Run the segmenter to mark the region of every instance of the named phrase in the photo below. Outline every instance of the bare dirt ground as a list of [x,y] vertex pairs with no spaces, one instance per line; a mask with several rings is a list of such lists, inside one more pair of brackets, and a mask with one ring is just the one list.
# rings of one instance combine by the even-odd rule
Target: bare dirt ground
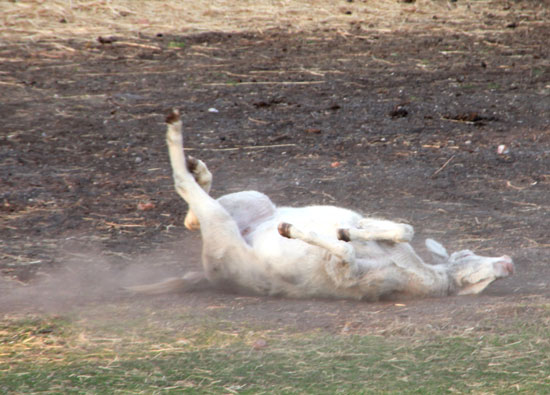
[[[550,18],[545,3],[494,1],[483,10],[453,18],[454,10],[434,1],[434,9],[402,3],[393,24],[363,21],[353,2],[338,5],[338,21],[295,31],[288,26],[265,29],[228,29],[224,32],[157,30],[158,25],[130,33],[113,29],[113,34],[46,37],[4,35],[0,48],[0,271],[0,311],[9,314],[31,311],[62,311],[90,303],[124,303],[135,309],[180,308],[230,319],[334,331],[369,330],[478,327],[487,320],[527,319],[550,302],[550,265]],[[370,304],[351,301],[289,300],[238,296],[208,292],[135,299],[118,292],[119,286],[177,275],[200,265],[200,237],[182,228],[186,207],[173,189],[164,140],[164,113],[173,106],[182,109],[189,153],[205,161],[214,175],[213,196],[250,188],[263,191],[278,205],[337,204],[368,214],[411,223],[417,231],[415,244],[421,253],[423,238],[432,236],[452,250],[469,248],[486,255],[510,254],[516,262],[517,275],[494,284],[481,296]]]

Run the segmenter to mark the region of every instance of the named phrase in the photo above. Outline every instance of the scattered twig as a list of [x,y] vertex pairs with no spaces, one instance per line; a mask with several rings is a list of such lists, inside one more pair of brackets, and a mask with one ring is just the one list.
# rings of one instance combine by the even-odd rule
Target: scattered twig
[[51,45],[58,49],[59,50],[70,52],[73,53],[78,51],[75,49],[65,45],[63,45],[59,43],[52,43]]
[[529,187],[521,187],[513,185],[510,181],[506,181],[506,186],[515,190],[517,190],[519,191],[527,189]]
[[442,171],[446,168],[451,161],[455,158],[455,155],[452,155],[440,168],[433,173],[431,177],[434,178]]
[[116,40],[115,45],[124,45],[134,47],[144,48],[146,49],[161,50],[161,48],[156,46],[141,44],[131,42],[123,41],[117,41]]
[[396,63],[392,62],[382,59],[378,58],[373,55],[371,57],[374,61],[379,62],[390,65],[396,65]]
[[252,122],[260,124],[269,124],[269,122],[267,121],[260,120],[252,118],[253,117],[248,117],[248,121],[249,120]]
[[0,85],[3,85],[17,87],[23,88],[24,86],[22,84],[18,83],[14,83],[10,82],[0,81]]
[[248,74],[242,74],[234,73],[227,71],[223,71],[223,73],[229,76],[236,77],[250,78],[251,76]]
[[276,70],[254,70],[250,71],[250,74],[279,74],[300,73],[308,73],[317,76],[324,77],[326,73],[341,74],[346,74],[343,71],[334,69],[328,70],[308,69],[301,67],[303,68],[283,70],[282,69]]
[[338,200],[335,197],[328,193],[323,191],[319,192],[324,196],[328,197],[330,200],[335,202]]
[[185,148],[185,151],[207,151],[220,152],[227,151],[248,150],[263,149],[272,148],[276,148],[296,146],[296,144],[290,143],[288,144],[278,144],[270,145],[248,146],[237,147],[221,148]]
[[444,116],[440,117],[441,120],[449,121],[450,122],[459,123],[473,125],[476,123],[472,121],[471,121],[456,119],[451,118]]
[[111,226],[117,228],[140,227],[145,227],[148,225],[142,224],[122,224],[111,222],[105,221],[104,223],[109,226]]
[[203,84],[206,86],[221,86],[244,85],[302,85],[321,84],[325,83],[324,79],[323,81],[251,81],[235,82],[213,83],[209,83]]

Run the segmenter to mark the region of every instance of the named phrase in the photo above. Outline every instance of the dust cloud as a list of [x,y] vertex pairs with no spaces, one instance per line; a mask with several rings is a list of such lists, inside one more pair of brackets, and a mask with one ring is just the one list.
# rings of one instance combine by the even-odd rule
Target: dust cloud
[[59,314],[74,311],[88,304],[111,303],[134,296],[123,288],[132,285],[155,283],[169,277],[178,277],[183,275],[187,270],[169,254],[165,257],[162,251],[129,259],[125,262],[103,253],[99,249],[89,251],[85,253],[61,253],[62,257],[55,260],[60,263],[54,268],[45,268],[37,272],[29,282],[25,283],[5,277],[0,277],[0,314],[16,313]]

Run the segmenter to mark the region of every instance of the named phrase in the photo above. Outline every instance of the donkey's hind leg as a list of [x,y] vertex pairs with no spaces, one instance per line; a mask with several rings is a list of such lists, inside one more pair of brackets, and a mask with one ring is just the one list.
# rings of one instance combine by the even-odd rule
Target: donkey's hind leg
[[364,218],[360,220],[357,228],[338,229],[337,234],[338,239],[343,241],[358,240],[358,239],[365,240],[400,242],[410,242],[412,239],[414,234],[414,230],[412,226],[405,224],[397,223],[392,221],[375,219]]
[[190,209],[199,221],[203,240],[203,249],[209,244],[210,248],[223,249],[231,244],[237,249],[245,244],[235,222],[226,210],[201,187],[190,170],[184,154],[182,131],[182,124],[178,110],[173,110],[167,118],[167,129],[166,138],[176,191],[188,204]]

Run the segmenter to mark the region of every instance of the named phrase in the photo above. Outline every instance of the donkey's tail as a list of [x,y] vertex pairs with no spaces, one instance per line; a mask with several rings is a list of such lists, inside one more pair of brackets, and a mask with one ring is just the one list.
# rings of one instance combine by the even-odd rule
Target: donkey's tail
[[158,295],[172,293],[177,293],[190,292],[203,289],[210,285],[203,272],[190,272],[182,277],[172,277],[157,283],[124,287],[124,290],[135,294],[148,295]]

